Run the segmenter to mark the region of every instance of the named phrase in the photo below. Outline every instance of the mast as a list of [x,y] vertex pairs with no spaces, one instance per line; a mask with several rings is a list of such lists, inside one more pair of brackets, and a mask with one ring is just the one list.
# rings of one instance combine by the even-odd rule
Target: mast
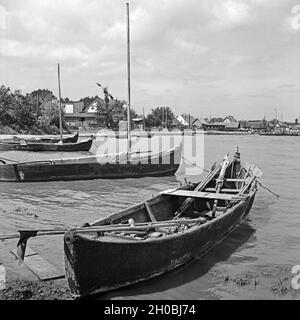
[[166,107],[166,120],[165,118],[166,125],[167,130],[168,128],[168,107]]
[[61,101],[61,94],[60,77],[60,66],[58,63],[58,79],[59,95],[59,121],[60,135],[61,143],[63,143],[62,130],[62,118]]
[[145,117],[144,106],[143,109],[143,129],[145,132]]
[[129,11],[129,3],[126,3],[127,11],[127,63],[128,83],[128,98],[127,117],[127,122],[128,146],[128,153],[130,152],[131,148],[131,118],[130,114],[131,100],[130,80],[130,30]]

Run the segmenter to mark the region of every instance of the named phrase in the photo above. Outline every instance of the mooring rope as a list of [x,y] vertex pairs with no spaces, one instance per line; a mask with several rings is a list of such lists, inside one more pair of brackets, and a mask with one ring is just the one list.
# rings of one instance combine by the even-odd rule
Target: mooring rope
[[[268,191],[272,194],[278,198],[280,197],[280,195],[274,192],[268,188],[263,185],[260,181],[256,180],[259,185],[264,189]],[[211,172],[209,170],[202,168],[197,165],[191,161],[182,156],[182,158],[190,163],[196,167],[207,172]]]
[[2,157],[0,157],[0,160],[8,161],[12,162],[19,163],[19,161],[9,159]]
[[208,170],[201,167],[197,165],[193,162],[189,160],[182,156],[182,160],[183,159],[187,161],[196,167],[209,173],[212,172]]
[[281,195],[277,194],[268,188],[263,185],[260,181],[256,180],[259,185],[266,190],[270,192],[270,193],[274,195],[278,198],[281,197],[279,196]]

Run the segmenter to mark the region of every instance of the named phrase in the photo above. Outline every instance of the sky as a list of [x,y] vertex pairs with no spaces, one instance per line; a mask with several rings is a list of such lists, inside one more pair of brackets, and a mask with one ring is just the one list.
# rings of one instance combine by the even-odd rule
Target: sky
[[[171,107],[176,114],[189,113],[197,117],[224,117],[231,114],[238,119],[271,119],[276,116],[285,121],[291,121],[300,116],[299,104],[300,98],[300,0],[130,0],[131,73],[131,107],[141,114],[144,108],[146,115],[154,106]],[[126,0],[0,0],[0,82],[14,90],[20,89],[24,94],[39,88],[52,90],[58,97],[57,72],[57,63],[60,63],[62,96],[75,100],[85,96],[104,95],[94,83],[98,82],[108,87],[113,97],[127,101],[127,83]]]

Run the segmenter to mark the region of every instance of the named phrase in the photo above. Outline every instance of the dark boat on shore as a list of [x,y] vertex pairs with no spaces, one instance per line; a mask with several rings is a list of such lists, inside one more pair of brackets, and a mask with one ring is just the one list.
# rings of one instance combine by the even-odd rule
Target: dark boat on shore
[[41,152],[45,151],[64,152],[88,151],[89,151],[93,142],[93,138],[88,140],[83,141],[76,143],[51,143],[31,142],[27,142],[23,140],[19,142],[0,142],[0,150],[9,150],[28,151]]
[[245,220],[252,206],[257,190],[256,179],[262,174],[258,168],[240,162],[240,155],[238,151],[230,162],[226,156],[221,164],[213,168],[200,184],[191,184],[172,190],[166,190],[159,195],[145,202],[97,221],[80,229],[69,230],[64,236],[65,267],[67,280],[72,293],[76,296],[86,296],[108,291],[149,279],[167,272],[184,264],[196,257],[203,255],[224,239]]
[[79,180],[125,178],[137,178],[149,176],[165,176],[174,174],[178,168],[180,163],[182,150],[182,145],[169,150],[155,154],[147,153],[143,157],[143,153],[131,153],[128,157],[126,153],[106,155],[81,157],[75,158],[40,161],[27,162],[5,163],[5,160],[0,161],[0,181],[23,182],[54,181],[63,180]]
[[[32,143],[57,143],[61,141],[60,137],[42,137],[44,136],[38,137],[34,137],[26,138],[15,136],[13,138],[4,140],[1,140],[1,142],[12,142],[16,143],[17,142],[24,141]],[[68,137],[63,138],[63,143],[75,143],[77,142],[79,137],[79,133],[77,133],[73,135]]]
[[298,132],[262,132],[258,134],[261,136],[300,136],[300,133]]

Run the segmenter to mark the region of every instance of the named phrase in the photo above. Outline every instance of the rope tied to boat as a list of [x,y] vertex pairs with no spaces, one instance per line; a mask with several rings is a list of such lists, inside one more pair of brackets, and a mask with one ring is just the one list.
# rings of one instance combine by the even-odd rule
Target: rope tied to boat
[[274,192],[262,184],[260,181],[256,180],[257,182],[261,187],[269,192],[278,198],[280,197],[280,195]]
[[182,156],[182,160],[183,158],[186,162],[187,161],[194,166],[206,172],[210,173],[211,171],[201,167],[197,165],[193,162]]
[[0,157],[0,160],[12,162],[17,163],[19,163],[19,161],[9,159],[2,157]]

